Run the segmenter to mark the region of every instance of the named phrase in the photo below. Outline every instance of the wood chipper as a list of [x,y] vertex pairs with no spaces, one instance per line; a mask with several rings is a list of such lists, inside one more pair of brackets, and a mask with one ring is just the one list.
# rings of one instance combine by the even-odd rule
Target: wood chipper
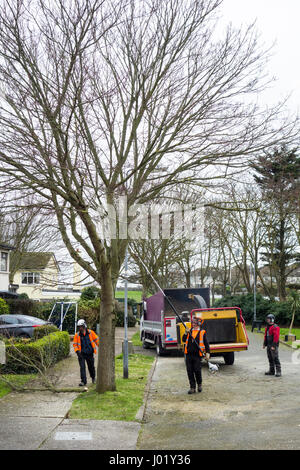
[[[191,318],[201,316],[204,321],[202,328],[206,330],[208,340],[210,345],[211,357],[223,356],[224,360],[227,365],[232,365],[234,362],[234,353],[247,350],[249,342],[241,309],[237,307],[230,307],[226,308],[211,308],[195,309],[191,311]],[[184,324],[180,323],[177,326],[178,333],[177,333],[179,345],[183,351],[184,346],[182,338],[185,332]],[[188,328],[192,327],[190,321],[185,323]]]

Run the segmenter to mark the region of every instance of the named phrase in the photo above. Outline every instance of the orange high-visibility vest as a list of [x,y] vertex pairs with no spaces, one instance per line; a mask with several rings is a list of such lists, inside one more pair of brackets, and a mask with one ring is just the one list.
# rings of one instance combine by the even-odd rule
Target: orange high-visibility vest
[[[204,356],[205,346],[203,339],[204,335],[206,332],[205,330],[201,330],[196,334],[198,335],[194,338],[197,343],[200,347],[199,352],[200,357]],[[190,336],[190,333],[188,333],[188,334],[185,345],[185,349],[184,351],[186,355],[187,353],[187,347]],[[197,338],[199,335],[199,342],[198,344]],[[195,329],[194,331],[196,331]]]
[[[95,354],[96,354],[97,350],[96,346],[99,346],[99,341],[98,337],[93,330],[87,330],[86,334],[89,334],[89,338]],[[74,350],[75,352],[80,351],[81,353],[81,340],[79,332],[77,332],[74,337],[73,344]]]

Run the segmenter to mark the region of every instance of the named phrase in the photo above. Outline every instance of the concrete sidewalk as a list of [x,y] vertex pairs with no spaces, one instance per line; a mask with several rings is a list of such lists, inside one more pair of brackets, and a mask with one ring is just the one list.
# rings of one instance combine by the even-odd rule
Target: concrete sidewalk
[[[93,449],[97,450],[108,449],[135,449],[140,427],[140,423],[131,423],[116,421],[72,420],[65,419],[78,393],[63,393],[55,394],[47,391],[22,393],[12,392],[0,399],[0,450],[13,449],[17,450],[48,449]],[[57,387],[76,387],[80,381],[78,361],[72,347],[71,356],[57,364],[53,371],[57,379]],[[123,328],[116,328],[116,355],[121,353],[122,348]],[[129,340],[138,328],[129,328],[128,334]]]

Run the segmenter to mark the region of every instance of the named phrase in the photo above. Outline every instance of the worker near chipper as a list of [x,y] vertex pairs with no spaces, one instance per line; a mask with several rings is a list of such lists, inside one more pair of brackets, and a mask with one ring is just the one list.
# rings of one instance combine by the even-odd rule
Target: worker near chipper
[[208,361],[210,357],[210,347],[207,338],[206,331],[202,329],[203,323],[203,319],[194,317],[192,319],[192,325],[191,329],[187,328],[185,333],[182,338],[183,342],[185,342],[185,346],[184,350],[187,373],[190,385],[190,389],[187,394],[192,394],[196,392],[196,383],[198,388],[198,392],[202,392],[202,360],[205,356]]
[[267,348],[267,355],[269,362],[269,371],[264,374],[266,375],[274,375],[277,377],[281,377],[281,365],[279,359],[279,347],[280,327],[275,324],[275,318],[273,314],[269,314],[266,318],[267,328],[266,326],[263,347],[264,349]]
[[85,361],[88,367],[89,373],[93,383],[95,383],[95,378],[96,376],[94,362],[94,356],[97,351],[97,346],[99,346],[99,341],[98,337],[94,331],[87,328],[85,320],[81,319],[77,322],[78,330],[74,337],[73,346],[76,354],[77,354],[80,367],[80,371],[81,381],[78,386],[85,386],[87,383],[86,370]]

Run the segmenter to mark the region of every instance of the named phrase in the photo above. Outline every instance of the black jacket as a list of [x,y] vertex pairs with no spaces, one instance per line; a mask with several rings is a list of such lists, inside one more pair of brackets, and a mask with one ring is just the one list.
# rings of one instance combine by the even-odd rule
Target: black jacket
[[[189,339],[187,346],[187,354],[190,355],[199,355],[199,349],[196,343],[196,341],[199,345],[199,334],[193,341],[191,333]],[[210,353],[210,347],[207,338],[207,334],[205,333],[203,337],[203,341],[205,346],[205,351],[206,353]],[[182,336],[182,340],[185,344],[187,339],[187,335],[186,333]],[[191,331],[192,333],[192,328]]]
[[88,330],[86,330],[86,334],[84,335],[81,331],[80,334],[81,348],[81,352],[85,355],[90,355],[94,353],[93,348],[89,337]]

